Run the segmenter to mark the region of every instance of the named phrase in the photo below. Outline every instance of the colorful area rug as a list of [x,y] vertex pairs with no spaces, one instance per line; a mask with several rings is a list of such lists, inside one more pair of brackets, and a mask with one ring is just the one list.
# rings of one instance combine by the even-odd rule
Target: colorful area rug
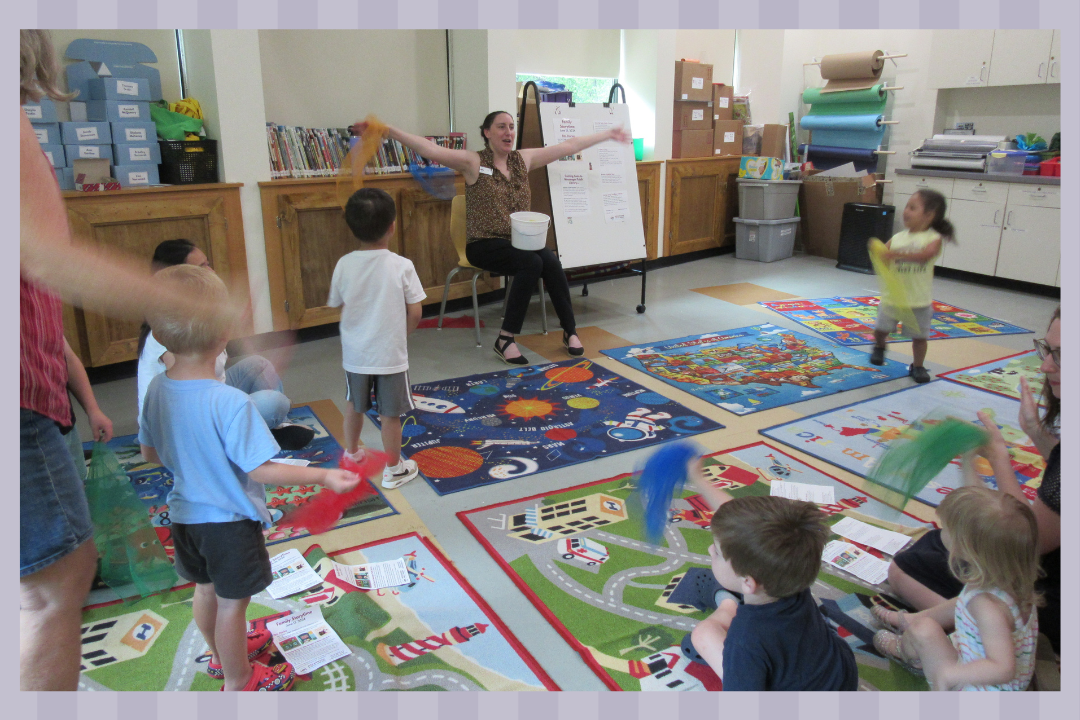
[[[247,618],[265,620],[318,604],[326,621],[351,651],[350,655],[298,678],[296,691],[460,690],[517,691],[559,689],[449,561],[424,538],[414,533],[334,553],[333,560],[350,565],[407,558],[412,584],[375,591],[362,591],[336,579],[326,554],[316,544],[304,554],[310,564],[327,581],[302,594],[275,601],[265,591],[252,598]],[[83,615],[83,667],[79,690],[218,690],[223,684],[204,673],[210,653],[193,620],[191,600],[194,586],[190,585],[128,604],[118,602],[86,608]]]
[[[693,594],[694,576],[710,566],[710,512],[699,496],[687,491],[674,501],[662,547],[646,543],[637,510],[627,501],[633,489],[631,474],[457,513],[462,521],[520,589],[611,690],[719,690],[721,683],[709,667],[687,661],[679,648],[682,639],[707,613],[681,601],[684,594]],[[713,483],[737,496],[769,494],[771,481],[779,479],[834,487],[835,504],[822,506],[835,522],[846,516],[915,537],[931,526],[903,513],[765,443],[760,442],[707,456],[704,466]],[[865,640],[842,626],[838,633],[856,648],[862,689],[926,690],[926,683],[879,656]],[[811,591],[819,601],[838,601],[856,591],[872,596],[882,588],[868,589],[842,570],[823,570]]]
[[441,495],[521,477],[724,427],[589,360],[571,360],[412,386],[416,408],[403,419],[403,454],[415,461],[432,488]]
[[603,351],[609,356],[635,369],[653,375],[677,388],[739,416],[907,376],[906,364],[890,360],[880,367],[871,366],[868,354],[770,324],[764,324],[718,332],[679,338],[645,346],[633,346]]
[[938,377],[1016,399],[1020,399],[1020,379],[1025,378],[1034,397],[1038,402],[1043,391],[1044,375],[1039,369],[1042,362],[1035,350],[1004,357],[990,362],[938,374]]
[[[1019,401],[945,381],[935,381],[761,430],[761,434],[864,477],[893,441],[910,425],[931,413],[942,418],[949,416],[976,423],[978,410],[988,411],[998,425],[1007,443],[1018,480],[1029,498],[1034,499],[1045,463],[1030,439],[1018,428]],[[948,467],[914,497],[936,508],[945,495],[964,484],[960,459],[956,458]],[[975,468],[989,484],[994,485],[990,465],[980,457]]]
[[[162,466],[144,462],[140,453],[137,434],[113,438],[108,445],[115,452],[148,512],[168,555],[172,558],[173,548],[169,527],[171,523],[166,499],[173,485],[173,475]],[[302,450],[281,452],[277,457],[304,460],[317,467],[336,467],[342,451],[341,447],[307,405],[291,409],[288,421],[312,428],[316,434],[312,442]],[[266,487],[267,507],[276,524],[288,510],[308,502],[322,490],[319,485]],[[396,510],[376,487],[376,494],[348,510],[334,527],[343,527],[396,514]],[[293,528],[278,529],[276,525],[265,532],[267,546],[311,535],[307,531]],[[85,443],[84,449],[92,449],[92,443]]]
[[[767,301],[759,303],[837,343],[845,345],[859,345],[873,342],[873,329],[876,319],[879,296],[841,297],[786,301]],[[934,312],[929,340],[981,336],[1029,333],[1033,331],[1009,324],[997,319],[943,303],[933,301]],[[889,338],[888,342],[904,342],[909,340],[894,332]]]

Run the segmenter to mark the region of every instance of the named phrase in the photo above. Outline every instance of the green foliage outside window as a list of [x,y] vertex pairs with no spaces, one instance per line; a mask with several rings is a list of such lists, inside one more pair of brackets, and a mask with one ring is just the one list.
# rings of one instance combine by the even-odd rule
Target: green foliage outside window
[[[567,90],[573,92],[573,98],[575,102],[588,103],[598,103],[607,102],[612,85],[616,82],[616,78],[607,78],[560,76],[525,74],[517,74],[516,79],[520,82],[537,81],[542,80],[565,85]],[[621,100],[621,93],[618,98]]]

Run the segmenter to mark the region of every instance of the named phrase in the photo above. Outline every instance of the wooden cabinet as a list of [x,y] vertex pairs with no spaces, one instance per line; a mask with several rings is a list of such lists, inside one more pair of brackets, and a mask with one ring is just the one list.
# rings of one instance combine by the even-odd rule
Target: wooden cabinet
[[[73,235],[78,239],[104,245],[145,260],[148,267],[156,246],[163,240],[182,238],[189,240],[204,252],[215,270],[230,286],[247,294],[248,280],[239,184],[214,184],[135,189],[96,193],[68,192],[63,194]],[[65,335],[85,366],[99,366],[136,359],[140,323],[108,318],[88,310],[64,306]],[[245,327],[239,333],[250,336],[252,327]]]
[[987,85],[991,72],[990,64],[994,46],[995,30],[934,30],[932,40],[931,58],[928,70],[928,80],[931,88],[983,87]]
[[1037,84],[1045,84],[1048,80],[1051,69],[1051,49],[1054,39],[1054,30],[1007,30],[999,29],[994,31],[994,39],[990,65],[988,86],[996,86]]
[[661,174],[662,162],[637,162],[638,187],[642,219],[646,242],[646,259],[651,261],[658,258],[659,210]]
[[740,164],[740,156],[726,156],[718,158],[675,159],[666,161],[667,189],[665,210],[664,255],[669,256],[731,245],[734,241],[733,203],[737,209],[737,191],[735,182]]

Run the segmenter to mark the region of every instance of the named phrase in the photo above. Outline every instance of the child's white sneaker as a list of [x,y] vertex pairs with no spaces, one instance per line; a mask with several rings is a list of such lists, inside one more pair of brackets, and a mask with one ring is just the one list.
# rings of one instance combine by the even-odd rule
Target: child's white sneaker
[[366,446],[359,446],[357,450],[353,453],[347,451],[343,451],[344,457],[353,462],[358,464],[362,462],[365,456],[366,450]]
[[402,459],[396,467],[386,467],[383,472],[382,487],[389,489],[396,489],[407,483],[416,477],[418,473],[418,467],[415,461],[407,459]]

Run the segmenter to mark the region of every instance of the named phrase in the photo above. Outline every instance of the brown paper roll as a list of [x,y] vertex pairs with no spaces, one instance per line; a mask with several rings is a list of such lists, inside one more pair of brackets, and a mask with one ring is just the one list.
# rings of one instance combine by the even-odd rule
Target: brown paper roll
[[842,80],[875,79],[879,77],[884,66],[883,51],[878,50],[870,52],[862,52],[823,56],[820,66],[820,73],[822,78],[828,80]]

